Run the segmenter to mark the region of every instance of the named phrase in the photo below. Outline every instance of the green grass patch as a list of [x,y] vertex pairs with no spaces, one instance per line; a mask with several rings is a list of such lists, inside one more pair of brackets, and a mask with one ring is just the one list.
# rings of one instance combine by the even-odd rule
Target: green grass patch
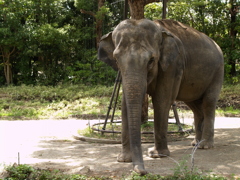
[[110,178],[100,177],[93,177],[77,174],[71,174],[71,175],[63,173],[62,171],[58,170],[48,170],[36,169],[28,165],[24,164],[20,165],[16,165],[10,166],[6,168],[7,175],[8,176],[3,179],[6,180],[39,180],[106,180]]
[[240,84],[235,84],[237,85],[224,85],[224,87],[222,89],[218,103],[217,113],[218,112],[219,112],[224,116],[240,116]]
[[236,109],[231,106],[229,107],[227,107],[223,109],[218,109],[216,110],[216,114],[217,116],[232,117],[240,117],[240,109]]
[[[9,166],[5,168],[6,171],[4,180],[25,180],[29,179],[34,180],[112,180],[113,178],[112,177],[108,177],[106,173],[104,176],[92,176],[77,174],[67,174],[61,171],[56,169],[52,169],[46,170],[33,168],[32,166],[24,164],[20,164],[22,165],[17,165]],[[193,170],[186,165],[187,161],[182,159],[174,169],[174,171],[173,175],[164,176],[158,175],[149,174],[142,176],[141,176],[134,172],[131,174],[127,176],[123,176],[122,178],[117,178],[120,180],[127,180],[125,179],[132,180],[239,180],[239,178],[234,177],[234,174],[229,177],[218,176],[218,175],[208,173],[204,173],[196,169]]]
[[[112,94],[113,87],[100,86],[90,87],[83,85],[65,85],[53,87],[39,86],[27,86],[23,85],[21,86],[14,86],[4,87],[0,88],[0,118],[3,119],[46,119],[50,118],[59,119],[63,119],[71,117],[84,118],[97,118],[102,115],[106,114],[107,108],[109,104],[111,94]],[[119,106],[115,114],[120,116],[120,110]]]
[[[16,86],[0,87],[0,119],[18,120],[19,119],[47,119],[51,118],[56,119],[63,119],[71,117],[86,119],[94,119],[103,118],[106,114],[109,105],[110,99],[113,89],[113,87],[101,86],[67,85],[51,86],[28,86],[24,85],[20,86]],[[240,84],[235,85],[224,85],[218,102],[216,114],[218,116],[240,116]],[[121,115],[121,91],[119,96],[115,115],[120,118]],[[178,113],[188,116],[193,113],[181,107]],[[153,118],[153,112],[152,105],[149,105],[149,118]],[[171,111],[170,114],[174,114]]]

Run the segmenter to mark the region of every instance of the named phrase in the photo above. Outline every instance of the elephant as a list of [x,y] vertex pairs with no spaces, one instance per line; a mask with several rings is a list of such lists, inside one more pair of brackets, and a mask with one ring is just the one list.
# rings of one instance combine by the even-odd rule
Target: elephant
[[146,93],[151,96],[154,110],[154,147],[147,152],[151,158],[157,158],[171,155],[167,143],[167,139],[168,117],[170,108],[174,101],[182,101],[186,103],[193,112],[194,118],[194,124],[196,132],[195,138],[192,143],[193,146],[200,142],[197,147],[204,149],[213,148],[214,144],[214,127],[216,103],[217,103],[223,82],[224,70],[224,61],[222,52],[219,46],[210,38],[206,35],[189,26],[177,21],[171,20],[158,20],[152,21],[147,19],[135,20],[130,18],[119,23],[112,32],[102,36],[98,50],[98,59],[110,65],[112,68],[121,72],[123,93],[122,102],[122,150],[117,159],[120,162],[132,162],[134,171],[142,175],[148,173],[144,166],[141,144],[141,112],[143,100]]

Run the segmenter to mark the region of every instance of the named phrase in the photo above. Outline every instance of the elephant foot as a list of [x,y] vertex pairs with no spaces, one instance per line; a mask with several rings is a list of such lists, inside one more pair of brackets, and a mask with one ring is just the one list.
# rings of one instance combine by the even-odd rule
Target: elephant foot
[[192,147],[193,146],[196,146],[197,145],[199,141],[195,139],[191,142]]
[[132,162],[132,160],[131,153],[122,153],[122,152],[118,155],[117,160],[119,162]]
[[148,155],[153,158],[160,158],[165,157],[170,155],[170,151],[167,149],[157,150],[154,146],[153,148],[149,148],[148,151]]
[[196,146],[197,145],[199,149],[209,149],[214,147],[214,145],[213,141],[207,140],[209,141],[205,140],[199,141],[195,139],[194,139],[191,144],[192,146]]
[[149,173],[144,169],[144,167],[139,166],[141,165],[135,165],[134,167],[134,171],[139,174],[143,176],[144,175],[145,175]]
[[198,146],[199,149],[210,149],[214,147],[214,142],[209,140],[207,141],[208,140],[203,140]]

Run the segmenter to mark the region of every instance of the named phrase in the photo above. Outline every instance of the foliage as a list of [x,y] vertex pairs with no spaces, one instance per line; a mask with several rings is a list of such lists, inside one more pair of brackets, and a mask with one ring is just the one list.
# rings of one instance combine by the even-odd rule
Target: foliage
[[18,180],[23,180],[27,179],[32,172],[34,172],[34,170],[31,166],[25,165],[20,165],[18,166],[14,165],[16,166],[11,166],[6,169],[9,174],[9,176],[12,178],[6,178],[10,180],[10,179],[15,180],[15,179]]
[[[175,0],[171,1],[168,1],[168,11],[167,18],[176,20],[189,25],[206,34],[217,42],[220,46],[223,52],[225,60],[225,78],[228,83],[237,83],[240,78],[240,70],[239,66],[240,60],[240,39],[239,35],[240,21],[240,16],[237,10],[236,13],[236,22],[231,22],[232,17],[230,12],[231,6],[235,6],[239,8],[240,4],[235,1],[231,5],[231,1],[211,0],[206,1],[204,0]],[[153,20],[156,19],[161,19],[162,9],[162,3],[154,3],[148,4],[145,8],[145,17]],[[235,37],[231,36],[232,26],[237,33]],[[237,72],[234,76],[231,72],[234,67]]]
[[[32,166],[24,164],[18,165],[14,164],[14,165],[6,167],[7,176],[3,179],[6,180],[24,180],[28,179],[41,180],[110,180],[114,178],[103,176],[97,177],[78,174],[66,174],[59,170],[53,169],[48,169],[46,170],[34,168]],[[121,179],[136,180],[190,180],[222,180],[233,179],[231,180],[237,179],[232,176],[233,177],[227,178],[222,176],[218,176],[214,174],[210,174],[208,173],[204,174],[194,171],[195,172],[190,172],[190,171],[186,165],[187,161],[186,160],[182,160],[178,163],[180,167],[177,167],[174,171],[173,175],[163,176],[159,175],[149,174],[142,176],[138,175],[138,174],[134,172],[129,176]],[[179,169],[184,169],[184,171],[180,170],[180,172]]]
[[[216,175],[214,174],[210,174],[209,172],[205,173],[202,172],[197,169],[192,170],[192,169],[188,167],[188,157],[185,157],[178,162],[175,160],[171,158],[177,165],[176,166],[173,170],[173,174],[172,175],[164,176],[149,174],[142,176],[138,175],[137,173],[133,173],[130,179],[133,180],[149,180],[147,179],[156,180],[225,180],[230,179],[225,177]],[[233,180],[236,178],[232,177],[230,178]]]
[[[101,84],[108,85],[112,85],[116,74],[112,69],[97,59],[96,24],[98,20],[104,20],[102,32],[104,34],[112,30],[123,18],[123,1],[110,0],[106,0],[104,5],[99,9],[97,0],[90,1],[82,0],[46,0],[42,1],[30,0],[0,0],[0,54],[1,58],[0,65],[0,85],[10,84],[19,85],[23,84],[42,85],[57,85],[63,83],[70,82],[75,84],[80,83],[91,85]],[[239,70],[240,44],[239,33],[234,36],[230,36],[229,32],[239,32],[240,27],[240,20],[238,11],[236,11],[236,18],[235,22],[231,22],[231,15],[230,10],[232,6],[240,7],[237,1],[233,1],[209,0],[208,1],[202,0],[174,0],[168,2],[168,18],[178,20],[184,23],[188,24],[205,33],[215,40],[221,47],[224,53],[225,61],[225,78],[230,83],[236,83],[240,80]],[[162,7],[162,3],[156,2],[145,6],[145,17],[152,19],[161,19]],[[80,9],[93,12],[95,17],[88,14],[81,14]],[[237,73],[233,75],[233,68],[235,68]]]
[[53,170],[51,169],[47,170],[32,168],[34,167],[24,164],[17,165],[15,164],[12,166],[8,166],[6,169],[7,174],[8,172],[8,176],[4,179],[7,180],[24,180],[28,179],[41,180],[87,180],[85,179],[94,180],[102,180],[107,179],[109,178],[99,177],[88,177],[84,175],[74,174],[71,175],[65,174],[59,170]]
[[[171,175],[167,176],[163,176],[151,174],[143,175],[145,176],[140,176],[137,174],[133,174],[131,178],[128,179],[133,180],[227,180],[228,178],[223,177],[215,175],[210,175],[194,174],[189,173],[191,174],[186,173],[183,177],[183,175],[181,176]],[[233,178],[232,178],[233,180],[235,179]]]
[[[0,84],[4,85],[8,76],[7,84],[13,83],[18,85],[23,84],[30,84],[55,85],[66,82],[96,84],[102,83],[108,84],[112,84],[115,76],[111,68],[98,61],[96,57],[96,47],[94,29],[94,20],[87,15],[81,14],[78,8],[76,8],[74,0],[46,0],[42,1],[30,0],[17,0],[13,2],[12,0],[7,0],[0,3],[1,20],[0,27],[0,54],[3,60],[0,64],[0,72],[2,75],[0,79]],[[77,6],[96,8],[96,4],[84,1]],[[107,11],[107,9],[102,8],[101,11]],[[6,72],[9,72],[7,76]]]
[[161,19],[162,13],[162,3],[160,3],[154,2],[156,3],[152,3],[145,6],[145,10],[144,15],[145,17],[150,19],[153,20]]

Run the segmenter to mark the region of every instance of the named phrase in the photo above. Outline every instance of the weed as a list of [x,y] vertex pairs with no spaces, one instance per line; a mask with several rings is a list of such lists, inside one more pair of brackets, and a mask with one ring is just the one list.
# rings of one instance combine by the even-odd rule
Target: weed
[[8,179],[10,180],[24,180],[28,178],[33,171],[34,173],[34,169],[30,166],[26,165],[22,164],[24,165],[14,165],[6,168],[6,170],[11,178]]
[[[13,164],[15,165],[6,167],[7,176],[5,176],[4,180],[26,180],[30,179],[37,180],[110,180],[113,178],[109,177],[96,177],[77,174],[64,174],[62,171],[53,169],[44,170],[42,169],[37,169],[25,164],[19,165]],[[211,174],[204,174],[199,171],[196,170],[192,171],[190,167],[190,170],[187,165],[188,163],[187,159],[191,156],[186,156],[179,162],[178,162],[174,160],[177,164],[177,166],[174,170],[174,174],[166,176],[156,175],[150,173],[143,176],[141,176],[133,171],[132,174],[127,177],[123,177],[122,180],[228,180],[226,179],[232,180],[236,180],[236,179],[233,174],[232,176],[228,178]]]

